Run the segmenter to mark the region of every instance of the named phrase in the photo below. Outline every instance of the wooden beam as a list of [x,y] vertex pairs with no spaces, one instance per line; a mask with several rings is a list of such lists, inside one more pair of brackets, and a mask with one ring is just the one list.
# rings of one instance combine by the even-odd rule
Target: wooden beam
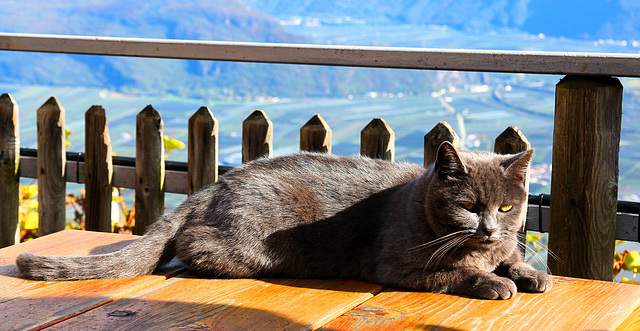
[[548,52],[485,50],[465,50],[418,48],[293,44],[153,39],[99,37],[0,33],[0,50],[81,54],[226,61],[364,67],[441,70],[577,75],[600,75],[626,77],[640,77],[640,54],[566,52]]
[[553,168],[552,172],[549,247],[562,261],[550,259],[548,264],[554,274],[575,277],[610,281],[614,278],[612,269],[616,230],[616,211],[617,205],[619,145],[620,139],[622,110],[621,106],[623,89],[618,79],[607,77],[587,77],[567,76],[556,85],[556,102],[553,143]]

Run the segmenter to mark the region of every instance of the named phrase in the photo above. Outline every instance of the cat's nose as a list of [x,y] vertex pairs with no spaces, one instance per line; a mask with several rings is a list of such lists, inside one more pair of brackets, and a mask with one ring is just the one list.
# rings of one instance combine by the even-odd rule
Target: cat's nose
[[498,228],[494,226],[484,225],[486,226],[482,226],[481,229],[483,233],[483,235],[486,235],[487,237],[491,237],[496,233],[497,229]]

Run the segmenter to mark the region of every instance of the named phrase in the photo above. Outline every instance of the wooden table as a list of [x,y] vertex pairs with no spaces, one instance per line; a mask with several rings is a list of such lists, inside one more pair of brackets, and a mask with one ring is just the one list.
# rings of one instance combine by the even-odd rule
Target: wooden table
[[518,294],[514,299],[503,301],[480,300],[457,296],[386,289],[378,285],[348,280],[240,279],[214,279],[193,275],[176,266],[167,268],[156,274],[131,278],[61,282],[30,281],[17,278],[15,258],[19,252],[64,255],[94,254],[116,249],[137,237],[133,236],[67,230],[0,250],[0,330],[40,329],[65,330],[192,330],[228,329],[249,330],[320,329],[332,330],[373,329],[504,330],[640,330],[640,286],[615,283],[556,277],[554,290],[544,294]]

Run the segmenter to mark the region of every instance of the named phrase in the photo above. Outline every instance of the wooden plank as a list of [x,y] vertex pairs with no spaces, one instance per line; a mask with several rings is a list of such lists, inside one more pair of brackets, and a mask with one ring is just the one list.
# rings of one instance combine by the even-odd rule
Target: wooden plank
[[381,290],[380,286],[361,282],[344,280],[300,280],[278,279],[255,280],[251,279],[210,279],[195,275],[185,274],[171,279],[139,292],[125,297],[87,313],[54,326],[51,330],[63,330],[84,329],[88,326],[103,330],[170,330],[194,330],[198,329],[217,330],[290,330],[315,329],[370,298]]
[[368,157],[394,161],[395,153],[395,134],[383,119],[379,118],[374,118],[361,132],[361,150],[360,154]]
[[242,138],[242,164],[261,157],[270,157],[273,152],[273,124],[267,116],[262,110],[256,110],[244,120],[242,125],[243,129]]
[[59,255],[82,255],[103,253],[116,250],[128,244],[138,236],[133,236],[83,231],[65,230],[24,243],[0,249],[0,317],[3,329],[10,330],[41,328],[84,312],[121,297],[165,280],[169,276],[174,274],[183,268],[174,266],[166,270],[161,274],[119,279],[54,282],[33,281],[17,278],[18,273],[15,264],[15,257],[22,252]]
[[100,106],[92,106],[85,114],[85,168],[86,180],[85,184],[86,194],[86,200],[84,208],[85,214],[85,229],[92,231],[112,232],[111,210],[112,202],[112,180],[113,174],[111,142],[108,129],[107,120],[104,108]]
[[519,293],[515,298],[508,300],[482,300],[450,295],[389,290],[379,294],[372,299],[346,313],[324,327],[328,330],[349,330],[353,329],[380,330],[426,329],[431,330],[558,330],[615,330],[640,304],[640,287],[625,284],[558,277],[554,277],[555,283],[553,290],[543,294],[529,294]]
[[65,125],[65,111],[56,98],[51,96],[37,111],[38,154],[37,163],[37,176],[39,189],[38,198],[38,206],[39,222],[38,235],[45,235],[65,229],[66,224],[65,213],[66,184],[65,177],[66,154]]
[[149,104],[136,117],[136,162],[135,207],[135,221],[134,234],[143,234],[147,227],[163,214],[164,210],[164,188],[165,172],[163,136],[163,122],[159,113]]
[[0,50],[105,55],[226,61],[365,67],[496,72],[577,75],[600,75],[624,77],[640,77],[640,54],[568,52],[547,52],[496,50],[469,50],[364,46],[292,44],[149,39],[25,34],[0,33]]
[[631,330],[636,330],[639,328],[640,324],[640,307],[638,307],[631,313],[617,329],[618,330],[622,331]]
[[300,150],[305,151],[312,152],[331,153],[332,145],[332,131],[320,114],[315,114],[300,130]]
[[17,243],[19,215],[19,177],[18,173],[20,158],[19,117],[19,109],[17,104],[11,96],[5,93],[0,96],[0,196],[2,196],[0,203],[0,248]]
[[450,142],[457,149],[459,146],[459,138],[451,126],[447,122],[443,121],[437,124],[431,131],[424,136],[424,167],[427,168],[436,161],[436,154],[439,147],[444,141]]
[[574,277],[607,280],[613,280],[612,270],[615,233],[617,204],[619,148],[622,112],[622,95],[623,89],[618,79],[607,77],[576,77],[568,76],[561,80],[556,86],[556,102],[553,143],[553,167],[551,185],[551,216],[549,242],[549,249],[559,256],[563,263],[553,260],[549,260],[549,266],[554,274]]
[[218,121],[214,117],[211,111],[206,107],[201,107],[190,118],[188,124],[188,195],[192,194],[204,186],[217,181],[218,177]]

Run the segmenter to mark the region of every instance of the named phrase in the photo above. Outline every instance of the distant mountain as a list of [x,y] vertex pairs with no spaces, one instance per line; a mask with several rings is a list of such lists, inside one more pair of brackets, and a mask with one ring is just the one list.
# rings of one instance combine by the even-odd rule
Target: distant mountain
[[534,34],[543,33],[550,36],[577,38],[640,38],[640,2],[636,0],[607,0],[595,1],[573,0],[398,0],[394,1],[380,0],[369,0],[365,6],[362,1],[350,0],[310,0],[302,1],[280,0],[239,0],[246,5],[268,13],[275,17],[298,16],[325,17],[346,16],[372,24],[396,24],[443,25],[467,31],[486,31],[504,28],[517,29]]
[[398,0],[394,1],[380,0],[370,0],[366,2],[353,0],[311,0],[301,1],[279,0],[240,0],[240,2],[276,17],[293,16],[307,16],[318,17],[347,16],[363,20],[372,24],[383,24],[388,23],[399,24],[426,24],[447,25],[458,28],[469,29],[482,29],[522,25],[527,16],[527,7],[530,0]]

